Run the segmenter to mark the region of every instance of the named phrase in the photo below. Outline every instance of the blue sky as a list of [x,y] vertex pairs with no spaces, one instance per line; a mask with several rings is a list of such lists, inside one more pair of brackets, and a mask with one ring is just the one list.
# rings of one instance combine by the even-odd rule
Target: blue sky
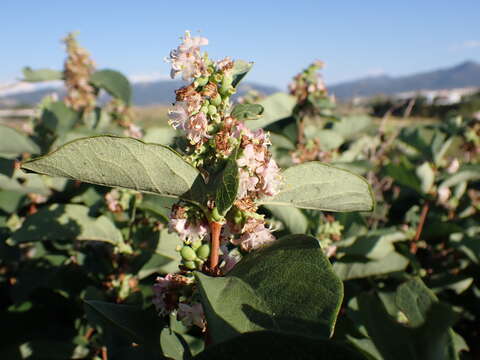
[[222,1],[104,0],[45,0],[0,0],[0,82],[10,81],[18,77],[23,66],[61,68],[65,53],[60,40],[68,31],[80,31],[79,42],[90,51],[99,68],[110,67],[131,75],[168,74],[168,65],[162,60],[176,44],[186,28],[209,38],[210,44],[205,48],[213,58],[231,57],[255,61],[255,67],[249,76],[250,80],[284,88],[292,76],[316,58],[328,63],[324,73],[328,84],[384,72],[391,75],[401,75],[454,65],[466,59],[480,61],[480,27],[478,23],[480,0],[365,1],[302,1],[261,0]]

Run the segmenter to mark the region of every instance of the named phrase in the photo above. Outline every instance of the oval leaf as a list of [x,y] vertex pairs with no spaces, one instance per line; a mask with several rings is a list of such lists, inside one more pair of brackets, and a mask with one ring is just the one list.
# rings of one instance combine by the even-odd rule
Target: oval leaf
[[[197,186],[203,187],[203,180],[198,171],[173,150],[163,145],[145,143],[136,139],[111,136],[98,136],[75,140],[62,146],[48,155],[25,162],[22,166],[23,169],[52,176],[59,176],[90,183],[114,187],[121,187],[149,193],[159,194],[170,197],[177,197],[187,200],[191,200],[203,194],[196,187]],[[195,184],[197,191],[192,190]]]
[[200,273],[197,274],[202,298],[210,331],[214,342],[222,342],[241,333],[265,329],[287,333],[306,334],[315,337],[325,338],[331,335],[343,296],[342,283],[333,272],[332,267],[316,239],[305,235],[290,235],[276,241],[270,246],[246,256],[226,277],[220,278],[209,277]]
[[130,83],[124,75],[117,71],[108,69],[104,70],[97,71],[90,77],[90,83],[96,87],[103,89],[113,97],[122,100],[125,104],[130,105],[132,92]]
[[256,120],[260,118],[264,110],[262,106],[258,104],[239,104],[235,106],[231,112],[231,116],[235,118],[240,121],[249,120]]
[[30,82],[38,82],[58,80],[63,80],[63,73],[60,71],[49,69],[40,69],[34,70],[29,67],[24,67],[22,70],[24,76],[23,81]]
[[281,190],[276,196],[267,198],[261,201],[262,204],[269,205],[293,206],[300,208],[339,212],[360,211],[372,211],[374,207],[374,198],[370,187],[367,181],[363,178],[348,171],[318,162],[309,162],[291,167],[283,172],[284,184]]
[[40,150],[38,146],[31,140],[25,135],[10,127],[4,125],[0,125],[0,139],[2,139],[0,142],[0,154],[5,157],[10,158],[15,157],[23,153],[37,154]]
[[259,105],[263,106],[264,110],[262,118],[258,120],[254,121],[250,121],[246,122],[246,126],[252,129],[256,129],[264,127],[282,119],[289,117],[292,113],[293,109],[296,104],[296,98],[287,94],[283,93],[276,93],[262,100]]
[[21,228],[12,234],[11,238],[14,242],[19,243],[48,240],[71,241],[69,240],[98,241],[107,242],[118,247],[119,251],[128,253],[131,252],[130,246],[124,243],[123,238],[121,233],[107,217],[103,215],[97,218],[89,216],[89,208],[85,206],[73,204],[61,205],[55,204],[48,207],[44,207],[34,214],[27,217]]

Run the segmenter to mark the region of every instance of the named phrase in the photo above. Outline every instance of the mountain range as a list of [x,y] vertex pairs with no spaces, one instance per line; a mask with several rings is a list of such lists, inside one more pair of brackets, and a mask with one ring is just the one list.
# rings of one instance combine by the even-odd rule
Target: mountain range
[[471,87],[480,87],[480,64],[472,61],[467,61],[452,67],[405,76],[393,77],[386,75],[368,77],[342,83],[328,87],[330,93],[334,93],[337,98],[346,99],[356,97],[369,97],[377,95],[390,95],[403,92],[426,90],[436,90]]
[[[405,76],[394,77],[385,75],[364,78],[329,86],[329,91],[342,101],[354,97],[369,97],[381,94],[390,95],[401,92],[423,90],[434,90],[473,87],[480,87],[480,64],[472,61],[467,61],[452,67]],[[133,96],[133,103],[138,106],[144,106],[162,104],[171,104],[174,100],[174,90],[182,86],[181,81],[165,80],[132,82]],[[60,83],[56,82],[51,84],[35,84],[19,83],[16,89],[4,91],[0,90],[0,107],[9,107],[21,105],[32,105],[39,102],[46,95],[56,91],[61,97],[65,92]],[[240,84],[238,95],[242,95],[252,88],[267,95],[281,90],[276,87],[249,82]]]

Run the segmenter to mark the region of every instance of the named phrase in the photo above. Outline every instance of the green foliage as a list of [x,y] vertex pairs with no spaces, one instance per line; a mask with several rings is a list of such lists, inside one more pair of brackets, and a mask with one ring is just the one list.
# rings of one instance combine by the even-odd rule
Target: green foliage
[[23,169],[53,176],[61,176],[90,183],[108,186],[116,186],[171,197],[176,197],[193,201],[199,196],[191,188],[195,185],[202,189],[203,181],[198,171],[184,160],[176,152],[169,148],[158,144],[148,144],[135,139],[110,136],[98,136],[71,141],[48,155],[26,162],[22,165]]
[[49,240],[66,241],[76,240],[85,241],[100,241],[110,243],[116,247],[122,252],[130,253],[131,249],[129,245],[125,244],[121,233],[107,217],[103,216],[96,218],[89,216],[89,208],[82,205],[71,204],[63,205],[54,204],[48,207],[43,208],[38,212],[26,218],[24,225],[12,234],[11,239],[16,243],[20,243]]
[[287,95],[283,93],[276,93],[264,99],[259,103],[264,109],[262,118],[258,120],[252,121],[247,122],[246,124],[249,128],[254,129],[265,127],[271,124],[290,116],[293,109],[295,105],[295,99],[291,96]]
[[0,156],[6,158],[13,158],[23,153],[38,154],[40,151],[39,147],[29,138],[25,135],[21,133],[10,127],[4,125],[0,125],[0,137],[2,140],[0,144]]
[[96,88],[104,90],[113,97],[121,100],[127,105],[131,105],[131,99],[132,93],[131,86],[127,78],[122,74],[120,72],[108,69],[97,71],[90,77],[90,81]]
[[213,187],[215,190],[215,203],[219,213],[221,216],[225,216],[232,206],[236,198],[239,186],[238,169],[236,162],[237,155],[235,151],[227,160],[224,168],[218,175],[213,182]]
[[22,69],[23,75],[23,81],[32,82],[39,82],[57,80],[63,80],[63,74],[62,72],[50,69],[40,69],[34,70],[29,67],[25,67]]
[[313,341],[309,338],[296,335],[280,333],[269,331],[260,331],[243,334],[228,341],[208,348],[193,359],[198,360],[205,360],[228,359],[237,360],[248,358],[252,356],[252,350],[255,349],[255,356],[264,359],[280,359],[291,360],[300,359],[351,360],[360,360],[366,358],[343,344],[325,340],[317,339]]
[[234,65],[232,75],[233,79],[232,84],[233,87],[237,87],[240,82],[246,75],[251,69],[253,66],[253,62],[247,62],[242,60],[238,60],[234,62]]
[[262,203],[267,205],[294,206],[299,208],[329,211],[371,211],[374,206],[374,200],[368,183],[362,178],[353,174],[348,171],[317,162],[311,162],[294,166],[284,171],[283,174],[284,186],[276,196],[262,200]]
[[214,342],[221,342],[245,332],[263,330],[272,330],[286,333],[307,334],[313,337],[325,338],[331,336],[343,295],[342,285],[333,272],[329,263],[316,239],[303,235],[294,235],[280,239],[270,246],[246,256],[225,278],[212,278],[197,272],[210,333]]
[[233,108],[231,112],[231,116],[241,121],[248,120],[256,120],[260,118],[263,113],[264,109],[261,105],[257,104],[238,104]]

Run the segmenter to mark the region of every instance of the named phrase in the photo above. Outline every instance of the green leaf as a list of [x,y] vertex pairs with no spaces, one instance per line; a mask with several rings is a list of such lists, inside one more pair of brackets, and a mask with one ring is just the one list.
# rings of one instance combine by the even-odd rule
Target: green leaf
[[42,124],[51,131],[58,135],[64,135],[74,127],[80,119],[79,113],[66,106],[64,102],[60,101],[50,103],[45,106],[41,115],[41,120]]
[[93,300],[84,301],[86,315],[89,321],[94,324],[100,323],[103,327],[107,327],[121,334],[129,339],[139,344],[146,345],[153,349],[159,350],[160,340],[160,334],[164,324],[158,316],[152,307],[144,310],[140,307],[136,306],[117,304]]
[[422,192],[422,185],[419,179],[416,175],[414,168],[409,167],[403,163],[398,164],[388,164],[385,168],[386,174],[392,177],[395,181],[401,185],[406,186],[416,191],[421,194]]
[[428,194],[431,190],[434,184],[435,180],[435,175],[434,171],[431,166],[428,162],[424,162],[423,164],[418,167],[417,166],[416,173],[417,177],[421,180],[421,189],[424,194]]
[[401,271],[405,269],[409,262],[406,258],[395,252],[392,252],[382,258],[377,260],[370,260],[366,258],[360,258],[362,259],[347,257],[343,257],[336,262],[333,267],[337,275],[343,280],[348,280],[368,277],[382,275],[398,271]]
[[283,222],[286,228],[293,234],[302,234],[307,232],[308,226],[308,220],[301,210],[293,207],[278,206],[272,205],[266,205],[265,207],[272,213],[274,217]]
[[278,148],[290,150],[295,150],[295,145],[290,139],[283,135],[271,132],[270,134],[270,138],[273,147]]
[[118,247],[119,251],[128,253],[132,251],[129,246],[125,244],[121,233],[107,217],[103,215],[97,218],[89,216],[89,208],[82,205],[70,204],[64,205],[55,204],[42,208],[36,213],[27,217],[21,228],[14,232],[11,237],[14,242],[19,243],[50,240],[67,241],[76,240],[87,241],[89,240],[107,242]]
[[25,194],[21,193],[22,192],[0,190],[0,210],[2,210],[6,212],[7,213],[14,213],[17,209],[20,204],[25,197]]
[[339,253],[351,256],[360,256],[375,260],[380,260],[395,250],[394,245],[393,244],[398,241],[403,241],[407,239],[405,233],[389,229],[381,229],[383,230],[371,231],[367,235],[356,238],[354,243],[347,246],[339,244],[337,251]]
[[190,354],[189,355],[188,349],[186,350],[180,339],[180,335],[170,329],[166,328],[161,331],[160,341],[162,352],[166,357],[177,360],[182,360],[185,358],[189,358]]
[[276,93],[266,98],[259,102],[259,105],[263,106],[264,110],[262,118],[258,120],[252,121],[247,121],[245,125],[251,129],[256,129],[265,127],[275,122],[290,116],[296,103],[296,98],[292,96],[288,95],[284,93]]
[[364,356],[343,344],[329,340],[312,339],[307,337],[280,333],[269,331],[258,331],[244,334],[217,345],[210,346],[203,352],[194,357],[195,360],[221,360],[225,359],[234,360],[242,360],[252,358],[260,359],[305,360],[361,360],[366,358]]
[[308,126],[305,130],[305,135],[307,139],[318,139],[321,149],[327,150],[331,150],[336,149],[342,145],[345,140],[341,134],[333,130],[323,129],[319,129],[318,126]]
[[262,105],[257,104],[237,104],[232,110],[230,115],[236,119],[240,121],[251,120],[256,120],[260,118],[264,110]]
[[454,333],[450,328],[454,321],[455,317],[452,310],[447,306],[438,302],[435,296],[423,283],[420,279],[415,278],[399,286],[395,295],[395,303],[398,310],[407,320],[406,324],[399,324],[386,312],[384,304],[374,294],[362,294],[358,299],[358,307],[359,311],[356,315],[367,331],[369,336],[385,360],[402,359],[452,360],[460,358],[456,354]]
[[63,80],[63,73],[60,71],[49,69],[40,69],[34,70],[29,67],[24,67],[22,70],[24,78],[21,80],[28,82],[38,82],[58,80]]
[[178,131],[170,127],[149,127],[145,132],[145,134],[142,139],[144,141],[150,143],[155,143],[165,145],[169,145],[173,143],[175,136],[178,136]]
[[327,211],[338,211],[342,212],[357,211],[372,211],[374,207],[374,199],[368,182],[363,178],[348,171],[318,162],[308,162],[302,164],[290,167],[282,173],[284,183],[279,193],[273,197],[269,197],[261,200],[261,204],[270,205],[293,206],[294,207]]
[[234,62],[234,66],[232,70],[232,74],[233,78],[232,85],[233,87],[237,87],[237,86],[240,82],[251,69],[253,66],[253,62],[247,62],[243,60],[237,60]]
[[50,196],[51,192],[49,188],[43,178],[44,177],[34,174],[26,174],[19,170],[15,170],[12,177],[10,177],[0,173],[0,189],[14,191],[25,194],[30,193],[34,193],[46,196]]
[[372,120],[370,117],[363,115],[353,115],[351,116],[342,117],[340,121],[334,123],[332,130],[338,133],[345,139],[349,140],[353,138],[357,137],[365,132],[372,124]]
[[0,156],[8,158],[14,158],[23,153],[38,154],[40,151],[39,147],[27,136],[8,126],[2,125],[0,123],[0,139],[2,139],[0,142]]
[[22,169],[52,176],[58,176],[106,186],[126,188],[144,192],[158,194],[169,197],[174,197],[192,201],[197,197],[204,195],[201,190],[205,185],[199,172],[172,149],[162,145],[145,143],[137,139],[111,136],[98,136],[87,138],[79,139],[66,144],[49,154],[23,163]]
[[131,94],[132,92],[130,83],[126,77],[122,74],[120,72],[108,69],[97,71],[90,77],[90,83],[96,87],[103,89],[113,97],[122,100],[126,105],[130,105],[131,101]]
[[466,181],[473,181],[480,180],[480,165],[476,165],[468,164],[470,165],[465,165],[461,167],[458,171],[450,176],[439,185],[439,188],[444,187],[450,187],[455,186],[460,183]]
[[211,335],[214,342],[222,342],[241,333],[265,329],[288,333],[305,334],[314,337],[325,338],[331,336],[343,295],[342,283],[335,275],[329,262],[316,239],[305,235],[290,235],[275,241],[272,245],[254,252],[243,258],[227,276],[222,278],[209,277],[200,273],[196,273]]
[[221,216],[225,216],[232,206],[236,198],[238,191],[239,182],[238,167],[236,161],[236,151],[227,159],[225,167],[220,173],[218,177],[212,182],[215,190],[215,204]]

